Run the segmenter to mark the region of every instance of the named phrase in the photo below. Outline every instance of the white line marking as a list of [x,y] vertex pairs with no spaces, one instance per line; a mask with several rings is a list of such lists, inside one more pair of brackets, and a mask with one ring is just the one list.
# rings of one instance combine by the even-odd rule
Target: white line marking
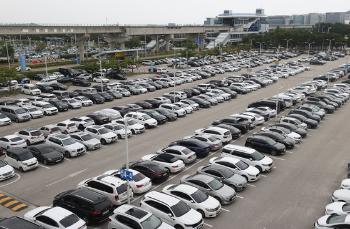
[[43,168],[50,169],[52,169],[48,167],[41,164],[39,164],[37,165]]
[[85,169],[78,171],[74,173],[72,173],[65,177],[55,181],[51,183],[46,185],[46,187],[49,187],[56,184],[61,182],[67,179],[72,178],[86,171],[88,169]]
[[256,187],[256,185],[250,184],[246,184],[251,187]]
[[7,186],[16,182],[21,178],[20,174],[16,173],[16,177],[17,175],[16,179],[8,183],[1,185],[0,188],[3,187]]
[[221,208],[222,211],[231,212],[230,210],[223,208]]
[[213,226],[209,224],[205,223],[203,223],[204,225],[209,227],[212,228]]
[[274,159],[280,160],[284,161],[285,159],[278,157],[272,156],[268,156]]
[[237,198],[244,199],[244,197],[239,195],[236,195]]
[[262,177],[267,177],[267,175],[261,174]]
[[63,160],[71,161],[71,159],[66,158]]
[[278,167],[275,166],[272,168],[276,169]]
[[291,151],[287,151],[287,153],[292,154],[293,154],[295,153]]

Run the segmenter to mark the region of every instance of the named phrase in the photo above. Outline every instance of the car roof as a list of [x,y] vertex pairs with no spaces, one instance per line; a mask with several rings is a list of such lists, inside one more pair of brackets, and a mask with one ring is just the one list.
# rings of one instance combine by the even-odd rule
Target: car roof
[[103,201],[103,200],[107,199],[105,195],[101,194],[100,193],[90,189],[86,188],[79,188],[75,190],[74,189],[71,193],[70,191],[70,195],[73,195],[81,198],[86,200],[90,202],[98,203]]
[[138,207],[131,205],[125,204],[117,208],[114,212],[115,213],[122,213],[137,220],[138,221],[143,221],[144,218],[147,218],[152,214],[139,207]]
[[236,163],[240,161],[239,159],[232,157],[219,157],[214,160],[216,161],[224,161],[236,164]]
[[243,151],[247,153],[251,154],[255,152],[255,150],[251,148],[237,145],[229,144],[223,147],[224,149],[233,150],[238,150]]
[[177,191],[190,195],[197,191],[198,189],[192,186],[185,184],[180,184],[176,185],[173,185],[171,188],[172,191]]
[[145,196],[146,198],[153,199],[160,201],[165,204],[169,206],[173,206],[177,204],[180,200],[174,197],[167,194],[156,191],[150,191],[152,192],[148,192]]
[[117,177],[108,175],[102,175],[95,178],[95,179],[99,181],[103,181],[102,182],[110,184],[114,186],[118,186],[122,184],[127,183],[125,181]]
[[202,174],[196,174],[192,175],[186,178],[186,179],[191,178],[189,179],[194,179],[199,180],[203,182],[207,183],[211,182],[214,178],[210,176]]
[[50,218],[57,219],[55,220],[59,221],[72,214],[73,213],[63,208],[59,207],[52,207],[45,211],[42,215],[47,216]]
[[9,229],[43,229],[43,227],[42,227],[17,216],[12,216],[14,217],[5,218],[0,220],[0,228]]

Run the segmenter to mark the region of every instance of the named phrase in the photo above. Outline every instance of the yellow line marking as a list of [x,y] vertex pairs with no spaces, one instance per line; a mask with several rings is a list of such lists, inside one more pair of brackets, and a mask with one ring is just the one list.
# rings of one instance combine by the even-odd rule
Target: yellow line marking
[[11,197],[7,197],[5,198],[4,198],[0,200],[0,204],[1,204],[9,200],[10,200],[14,199]]
[[27,205],[26,205],[22,203],[23,204],[18,205],[15,207],[11,208],[12,211],[17,211],[22,210],[22,209],[27,207]]
[[3,206],[8,207],[17,203],[18,203],[20,202],[16,200],[12,200],[14,201],[11,201],[3,205]]

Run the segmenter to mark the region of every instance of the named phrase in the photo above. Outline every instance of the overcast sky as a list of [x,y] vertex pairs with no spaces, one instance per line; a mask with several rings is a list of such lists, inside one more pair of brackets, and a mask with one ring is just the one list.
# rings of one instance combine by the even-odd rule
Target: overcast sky
[[169,23],[188,24],[202,24],[206,17],[214,17],[226,9],[236,12],[245,13],[255,12],[255,8],[264,8],[267,15],[294,14],[299,14],[313,12],[321,12],[346,11],[350,10],[350,0],[1,0],[0,15],[0,23],[36,23],[103,24],[107,23],[112,24],[165,24]]

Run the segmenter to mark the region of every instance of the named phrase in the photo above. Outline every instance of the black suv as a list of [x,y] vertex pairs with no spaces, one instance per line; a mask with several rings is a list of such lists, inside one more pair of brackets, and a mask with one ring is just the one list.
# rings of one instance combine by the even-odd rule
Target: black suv
[[0,219],[0,228],[3,229],[44,229],[44,228],[38,225],[28,221],[22,218],[15,216],[8,218]]
[[54,197],[53,206],[59,206],[68,210],[76,214],[88,224],[95,224],[103,222],[107,220],[109,216],[113,213],[113,205],[111,201],[105,196],[95,191],[85,188],[78,188],[80,189],[71,190],[63,192]]
[[249,136],[246,141],[245,146],[248,147],[252,148],[260,152],[268,153],[274,156],[277,155],[281,155],[285,153],[286,149],[285,145],[281,144],[268,137],[263,136],[253,135],[254,136]]

